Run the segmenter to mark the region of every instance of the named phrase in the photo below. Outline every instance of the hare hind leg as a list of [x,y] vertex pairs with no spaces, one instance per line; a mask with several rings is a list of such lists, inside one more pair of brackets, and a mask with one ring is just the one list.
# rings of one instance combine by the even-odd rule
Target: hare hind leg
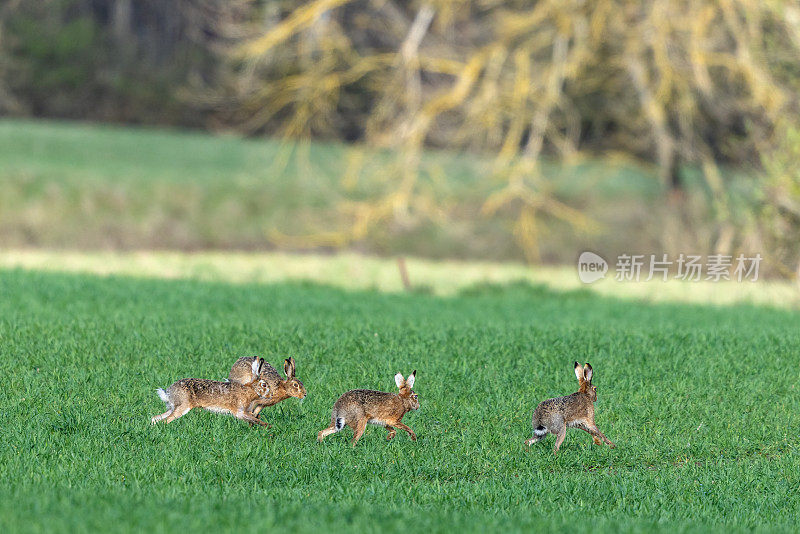
[[167,418],[172,414],[174,410],[170,409],[163,413],[158,415],[151,418],[151,424],[154,425],[163,420]]
[[534,436],[528,439],[524,442],[526,446],[530,446],[542,440],[544,436],[542,436],[534,435]]
[[365,430],[368,421],[368,417],[363,417],[355,423],[348,423],[354,431],[354,436],[352,440],[352,446],[355,447],[357,443],[363,434]]
[[324,429],[319,432],[317,438],[319,442],[322,442],[324,438],[330,435],[338,432],[343,429],[346,424],[346,419],[342,416],[334,409],[334,411],[331,418],[331,422],[330,426]]
[[327,436],[337,432],[337,431],[334,424],[331,424],[330,426],[324,429],[319,432],[317,438],[318,442],[322,442]]
[[175,406],[173,409],[171,414],[165,418],[165,423],[169,423],[181,417],[187,413],[192,409],[190,406]]
[[386,425],[386,429],[388,430],[387,438],[386,436],[387,441],[390,441],[395,437],[396,433],[396,429],[390,425]]
[[548,429],[544,426],[540,424],[534,424],[533,433],[533,437],[525,441],[525,445],[529,446],[542,440],[548,433]]
[[257,418],[249,412],[243,411],[239,411],[233,415],[238,419],[243,420],[248,422],[252,425],[255,424],[259,425],[263,427],[267,427],[271,426]]
[[554,453],[557,453],[566,436],[566,425],[562,423],[558,429],[552,429],[551,432],[557,435],[556,443],[554,449]]

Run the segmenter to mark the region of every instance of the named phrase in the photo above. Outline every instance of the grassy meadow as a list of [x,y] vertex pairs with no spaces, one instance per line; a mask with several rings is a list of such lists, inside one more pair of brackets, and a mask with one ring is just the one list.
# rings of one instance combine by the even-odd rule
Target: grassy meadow
[[[236,250],[308,250],[308,242],[326,245],[326,236],[349,231],[354,225],[357,202],[375,203],[396,188],[397,158],[390,153],[334,143],[297,143],[140,128],[126,128],[75,123],[3,119],[0,128],[0,247],[32,247],[97,249]],[[364,238],[350,244],[356,251],[384,255],[400,253],[436,259],[491,258],[496,261],[525,259],[511,232],[517,211],[504,209],[490,217],[481,211],[487,196],[505,186],[503,179],[492,179],[492,159],[432,150],[426,153],[411,216],[392,224],[375,225]],[[540,224],[541,259],[550,263],[572,263],[574,252],[602,242],[606,252],[650,250],[662,233],[664,211],[661,187],[653,170],[611,159],[603,161],[578,161],[567,166],[544,162],[549,182],[541,186],[597,222],[593,235],[579,235],[564,223],[543,218]],[[706,229],[692,228],[685,236],[701,236]]]
[[[0,528],[4,531],[166,531],[215,528],[236,531],[382,531],[541,531],[585,529],[608,531],[793,531],[800,511],[800,400],[796,360],[800,345],[797,312],[746,305],[715,307],[675,303],[639,303],[578,291],[559,292],[531,284],[479,285],[444,296],[419,293],[389,294],[296,282],[267,285],[10,270],[0,271],[0,361],[3,443],[0,453]],[[234,419],[196,410],[170,425],[151,427],[148,418],[164,409],[154,390],[183,377],[223,378],[236,357],[259,354],[276,364],[291,354],[309,394],[303,403],[290,399],[262,413],[271,429],[252,428]],[[370,426],[355,450],[350,447],[348,429],[318,445],[315,433],[327,425],[332,404],[344,390],[359,387],[393,389],[393,373],[415,370],[421,409],[404,418],[420,438],[413,444],[403,432],[387,444],[384,429]],[[552,455],[553,436],[526,451],[521,443],[530,435],[530,415],[539,400],[576,390],[572,361],[591,361],[598,389],[597,424],[618,448],[595,447],[587,433],[571,429],[558,456]]]

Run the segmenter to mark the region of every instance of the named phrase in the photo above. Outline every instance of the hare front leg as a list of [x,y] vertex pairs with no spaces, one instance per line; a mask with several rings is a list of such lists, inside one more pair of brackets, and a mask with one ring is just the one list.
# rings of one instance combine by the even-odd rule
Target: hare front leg
[[396,427],[401,429],[407,432],[413,441],[415,441],[418,439],[412,429],[403,423],[398,421],[395,424]]
[[615,444],[606,437],[599,429],[596,425],[590,425],[587,430],[593,437],[594,443],[599,445],[601,444],[600,439],[607,444],[612,448],[615,448]]
[[[264,398],[259,398],[250,403],[248,407],[247,412],[252,413],[253,416],[260,421],[259,416],[260,411],[270,402],[270,399]],[[267,424],[266,426],[271,426]]]
[[571,426],[585,431],[592,436],[594,444],[600,445],[604,442],[612,448],[616,445],[612,442],[601,432],[592,419],[577,421]]
[[263,408],[268,406],[272,406],[276,404],[271,396],[270,397],[259,399],[253,403],[255,405],[252,411],[254,416],[258,417]]

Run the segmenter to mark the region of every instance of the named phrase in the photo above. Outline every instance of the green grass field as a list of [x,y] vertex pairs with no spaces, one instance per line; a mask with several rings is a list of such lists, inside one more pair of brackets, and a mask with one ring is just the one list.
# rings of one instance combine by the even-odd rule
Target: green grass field
[[[718,308],[676,304],[640,304],[595,296],[585,291],[557,293],[534,286],[480,286],[452,297],[354,292],[308,284],[263,286],[10,271],[0,271],[0,353],[2,446],[0,452],[0,529],[4,531],[188,531],[195,528],[237,531],[452,531],[538,531],[586,529],[608,531],[794,530],[800,511],[800,401],[797,362],[800,340],[797,312],[745,306]],[[274,363],[291,354],[309,394],[303,404],[291,399],[261,414],[272,429],[251,428],[232,418],[196,411],[169,425],[152,427],[148,419],[164,409],[154,390],[183,377],[223,378],[237,356],[261,354]],[[420,437],[415,444],[402,433],[387,445],[384,429],[370,427],[355,450],[349,446],[349,429],[318,444],[315,433],[327,424],[333,402],[345,390],[357,387],[393,389],[392,374],[415,369],[421,409],[404,418]],[[597,423],[618,448],[595,447],[586,433],[571,429],[557,458],[552,453],[553,437],[527,451],[521,444],[530,434],[530,414],[540,400],[576,390],[572,361],[591,361],[598,390]]]

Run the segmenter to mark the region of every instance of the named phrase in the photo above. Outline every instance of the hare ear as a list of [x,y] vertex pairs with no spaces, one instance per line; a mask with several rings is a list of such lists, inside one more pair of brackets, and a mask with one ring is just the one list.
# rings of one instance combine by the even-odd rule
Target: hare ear
[[414,370],[411,374],[406,381],[406,386],[412,389],[415,382],[415,378],[416,370]]
[[578,380],[581,384],[585,379],[584,370],[579,363],[576,360],[575,365],[575,373]]
[[288,379],[294,378],[295,369],[295,365],[293,357],[289,357],[291,358],[285,359],[284,367],[284,371]]
[[591,382],[592,378],[593,371],[591,365],[587,362],[584,366],[584,371],[585,379],[587,382]]
[[254,380],[258,377],[263,360],[261,358],[257,357],[256,357],[253,362],[251,366],[252,375]]
[[395,378],[395,382],[398,388],[402,388],[405,383],[405,379],[401,373],[397,373],[394,378]]

